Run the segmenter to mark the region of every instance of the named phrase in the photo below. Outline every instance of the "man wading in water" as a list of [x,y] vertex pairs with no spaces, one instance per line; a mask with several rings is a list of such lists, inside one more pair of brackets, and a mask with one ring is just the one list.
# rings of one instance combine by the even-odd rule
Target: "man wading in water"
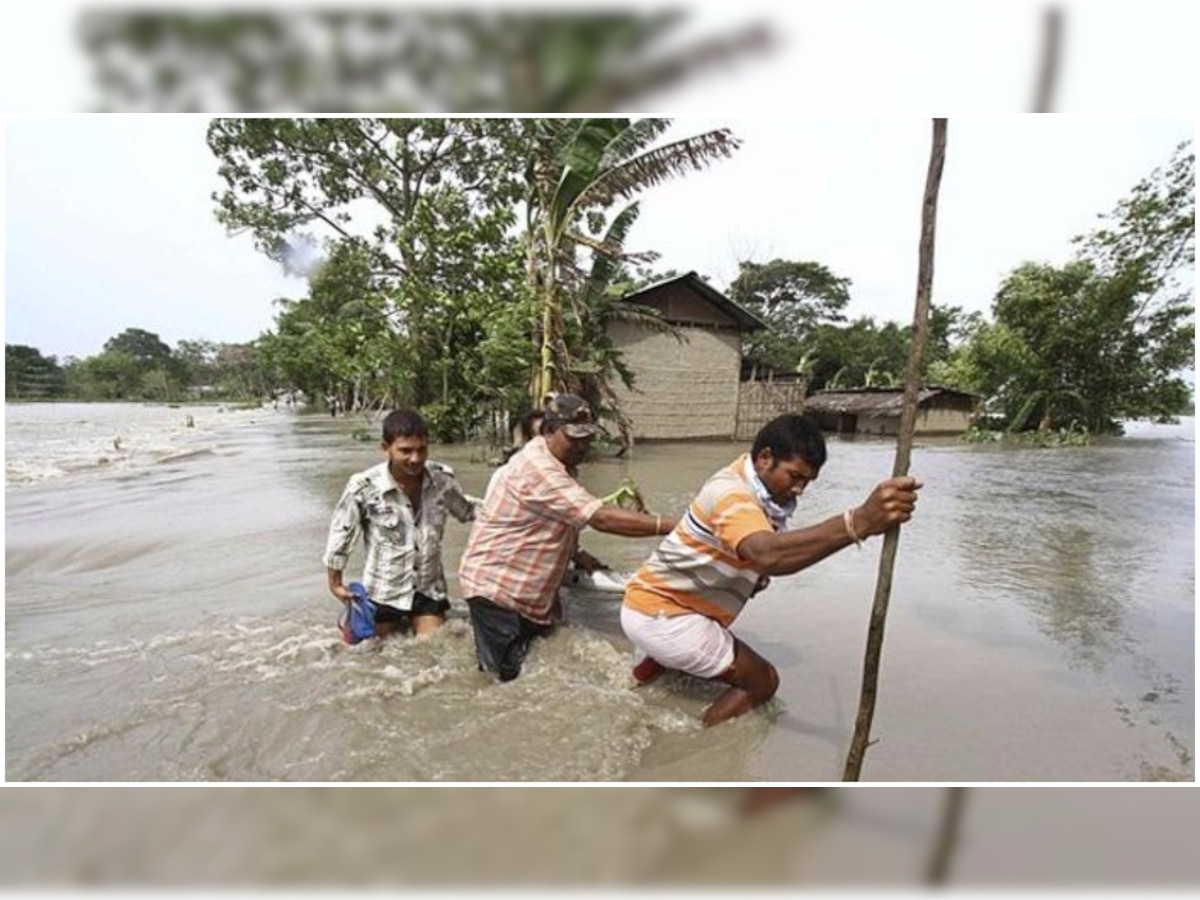
[[783,530],[805,488],[816,479],[826,459],[825,441],[814,421],[801,415],[783,415],[761,428],[750,451],[709,478],[677,526],[627,585],[621,613],[622,629],[645,657],[634,669],[634,679],[644,684],[669,667],[730,685],[702,715],[706,727],[745,713],[774,697],[779,681],[776,669],[728,630],[746,602],[766,585],[767,576],[796,573],[845,548],[911,519],[920,485],[913,477],[890,478],[878,484],[863,503],[808,529]]
[[578,533],[586,526],[608,533],[634,537],[662,535],[674,527],[676,518],[606,506],[578,483],[571,473],[582,463],[599,429],[586,402],[576,395],[559,394],[547,402],[542,430],[494,474],[464,551],[459,570],[460,585],[469,605],[480,670],[497,673],[503,682],[518,677],[532,637],[547,635],[562,615],[557,593],[569,561],[577,549]]
[[325,554],[329,590],[342,602],[349,605],[355,597],[343,581],[343,572],[354,544],[361,534],[366,546],[363,583],[374,607],[375,633],[382,637],[396,630],[412,629],[419,636],[443,625],[449,605],[442,561],[442,543],[447,513],[463,523],[473,520],[475,508],[448,467],[428,461],[428,429],[420,414],[404,409],[391,412],[384,420],[381,448],[387,459],[383,463],[351,476],[333,514]]

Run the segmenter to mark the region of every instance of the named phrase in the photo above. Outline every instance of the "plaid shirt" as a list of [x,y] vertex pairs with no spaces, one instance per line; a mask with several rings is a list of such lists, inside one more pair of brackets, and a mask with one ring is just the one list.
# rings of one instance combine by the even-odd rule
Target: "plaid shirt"
[[559,585],[578,541],[578,533],[603,504],[580,485],[547,447],[545,439],[537,436],[495,473],[477,516],[460,563],[459,578],[464,597],[480,596],[544,625],[553,621]]
[[475,506],[466,498],[451,469],[434,462],[426,463],[419,514],[415,514],[407,496],[391,477],[387,461],[351,476],[334,510],[324,556],[325,566],[344,571],[350,553],[359,536],[363,536],[366,553],[362,581],[373,601],[405,610],[411,609],[415,590],[437,600],[446,598],[447,590],[442,561],[442,542],[447,513],[464,523],[473,519]]

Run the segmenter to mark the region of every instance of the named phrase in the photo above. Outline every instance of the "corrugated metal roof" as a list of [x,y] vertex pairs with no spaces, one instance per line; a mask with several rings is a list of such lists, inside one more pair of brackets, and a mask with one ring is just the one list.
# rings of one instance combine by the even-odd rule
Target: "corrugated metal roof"
[[[823,390],[810,395],[805,401],[804,410],[808,412],[843,414],[855,414],[872,413],[882,415],[898,415],[902,412],[904,391],[898,388],[859,388],[839,391]],[[950,388],[931,386],[920,389],[918,396],[918,406],[924,406],[931,400],[940,396],[954,396],[978,400],[977,395]]]

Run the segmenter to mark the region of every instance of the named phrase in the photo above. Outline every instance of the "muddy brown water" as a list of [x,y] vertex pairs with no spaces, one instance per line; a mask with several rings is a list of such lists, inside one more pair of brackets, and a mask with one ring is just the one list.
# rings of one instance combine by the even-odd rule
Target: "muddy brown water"
[[[577,598],[568,605],[570,625],[535,647],[522,678],[501,686],[475,670],[470,632],[453,577],[454,615],[445,629],[428,639],[399,638],[366,653],[341,644],[320,560],[330,510],[349,473],[377,461],[375,445],[350,439],[360,420],[266,410],[197,418],[198,429],[179,431],[177,409],[145,423],[125,448],[162,445],[132,465],[94,462],[116,408],[26,405],[6,409],[6,768],[9,781],[644,781],[837,781],[852,730],[880,541],[842,552],[801,574],[777,579],[745,611],[735,631],[780,668],[782,689],[767,709],[707,732],[695,720],[716,689],[680,675],[634,691],[614,599]],[[1176,426],[1133,425],[1129,436],[1085,448],[1039,450],[931,439],[915,448],[912,468],[926,483],[916,517],[901,535],[873,734],[862,777],[874,781],[1048,781],[1192,780],[1194,776],[1194,425],[1189,418]],[[638,445],[632,460],[602,459],[584,466],[580,479],[596,493],[607,492],[631,475],[654,511],[680,511],[706,476],[743,450],[737,444]],[[831,439],[829,463],[801,501],[795,524],[818,522],[860,500],[891,468],[894,447],[885,441]],[[654,543],[587,532],[583,545],[618,569],[636,568]],[[482,493],[492,471],[476,448],[446,445],[431,455],[454,466],[468,492]],[[468,529],[450,522],[445,553],[452,575]],[[59,458],[78,462],[32,480],[27,474]],[[88,434],[91,443],[72,453],[70,433]]]

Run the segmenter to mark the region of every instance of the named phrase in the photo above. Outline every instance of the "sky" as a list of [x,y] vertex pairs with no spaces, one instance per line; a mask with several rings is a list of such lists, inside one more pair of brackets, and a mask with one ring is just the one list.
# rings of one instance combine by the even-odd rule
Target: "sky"
[[[205,140],[206,116],[113,116],[8,117],[4,130],[5,218],[5,339],[62,359],[99,354],[105,341],[130,327],[151,331],[174,348],[180,339],[246,343],[273,326],[276,297],[303,297],[307,285],[256,251],[248,234],[229,238],[214,217],[210,196],[221,184]],[[908,324],[914,307],[921,200],[928,162],[931,126],[927,117],[678,118],[665,139],[728,126],[743,143],[733,158],[644,193],[641,216],[628,237],[629,250],[658,250],[657,270],[698,271],[723,290],[737,273],[739,260],[765,262],[775,258],[821,262],[851,282],[850,315]],[[1192,119],[1040,116],[951,117],[938,215],[933,301],[986,313],[1005,274],[1025,260],[1061,263],[1072,257],[1071,237],[1088,230],[1141,178],[1168,160],[1175,146],[1195,133]]]
[[256,251],[248,234],[230,238],[215,219],[210,195],[221,186],[216,163],[204,140],[208,118],[181,116],[95,116],[7,120],[5,129],[5,340],[38,348],[44,355],[85,357],[101,352],[104,342],[130,327],[152,332],[173,347],[183,338],[245,343],[272,326],[275,297],[305,295],[305,281],[285,276],[278,265]]

